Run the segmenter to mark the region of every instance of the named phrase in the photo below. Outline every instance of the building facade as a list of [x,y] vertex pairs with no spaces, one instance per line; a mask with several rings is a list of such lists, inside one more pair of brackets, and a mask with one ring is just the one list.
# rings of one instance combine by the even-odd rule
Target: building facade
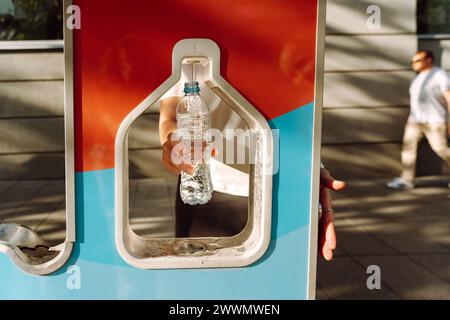
[[[415,75],[410,66],[411,57],[419,49],[430,49],[436,54],[436,64],[450,70],[450,28],[449,19],[450,1],[374,0],[327,0],[327,30],[326,43],[322,154],[324,163],[330,168],[336,176],[346,179],[385,178],[399,175],[401,169],[400,158],[402,136],[405,122],[409,114],[409,84]],[[440,160],[431,150],[425,140],[420,146],[417,167],[417,175],[442,174],[445,169]],[[440,13],[448,12],[441,17],[432,16],[431,8]],[[439,19],[444,21],[433,29]]]

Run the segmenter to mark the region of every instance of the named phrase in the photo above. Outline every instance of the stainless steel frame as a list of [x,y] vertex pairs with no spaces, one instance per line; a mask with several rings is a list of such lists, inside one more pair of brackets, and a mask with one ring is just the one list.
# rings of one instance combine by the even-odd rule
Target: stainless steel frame
[[[64,243],[50,249],[59,253],[49,258],[35,259],[31,260],[20,248],[11,243],[4,242],[0,243],[0,252],[7,254],[17,267],[29,274],[40,275],[46,275],[55,272],[65,264],[69,258],[72,251],[75,240],[75,227],[76,223],[75,216],[74,155],[74,123],[73,118],[74,104],[73,75],[73,34],[71,30],[64,28],[65,80],[65,101],[64,110],[65,132],[65,173],[66,195],[66,238]],[[72,4],[72,0],[64,0],[64,8]]]
[[[271,229],[273,146],[273,139],[269,125],[263,116],[252,106],[227,82],[220,76],[220,51],[216,43],[207,39],[185,39],[175,45],[172,58],[172,75],[133,110],[128,115],[122,122],[116,135],[115,150],[115,195],[116,227],[116,246],[119,253],[126,262],[136,267],[146,269],[231,267],[246,266],[256,261],[262,256],[269,246]],[[157,102],[161,96],[177,83],[181,77],[181,67],[182,63],[201,63],[207,66],[205,76],[206,84],[230,106],[247,123],[249,128],[257,131],[257,161],[251,171],[249,222],[241,233],[234,237],[224,238],[193,238],[157,239],[140,237],[134,233],[130,226],[129,219],[129,196],[128,135],[133,122],[143,113]],[[191,254],[186,254],[186,248],[195,251]]]
[[309,250],[308,286],[307,299],[315,299],[316,287],[318,236],[318,212],[320,180],[320,166],[321,142],[322,120],[323,86],[324,65],[325,45],[326,11],[326,0],[318,0],[317,30],[316,43],[316,59],[315,82],[314,107],[314,121],[313,144],[312,174],[311,177],[311,201]]

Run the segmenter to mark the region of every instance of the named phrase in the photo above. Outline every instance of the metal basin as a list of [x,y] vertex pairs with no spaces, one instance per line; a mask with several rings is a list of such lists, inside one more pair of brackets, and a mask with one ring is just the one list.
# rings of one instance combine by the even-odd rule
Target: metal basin
[[35,248],[39,246],[48,246],[48,244],[41,238],[37,235],[37,233],[27,227],[12,223],[6,224],[0,224],[0,243],[5,243],[11,245],[17,246],[19,248]]

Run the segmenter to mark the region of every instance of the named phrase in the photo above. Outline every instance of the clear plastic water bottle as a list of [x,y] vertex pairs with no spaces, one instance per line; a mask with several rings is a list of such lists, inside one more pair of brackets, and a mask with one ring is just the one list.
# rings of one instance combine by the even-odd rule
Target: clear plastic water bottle
[[200,95],[199,83],[196,81],[185,83],[184,91],[185,95],[179,103],[176,110],[177,126],[177,134],[182,143],[183,157],[184,161],[190,163],[194,166],[195,170],[194,174],[190,175],[184,172],[181,173],[180,195],[183,202],[190,205],[205,204],[211,199],[213,190],[210,171],[211,141],[211,136],[209,132],[210,124],[210,120],[209,109],[204,100]]

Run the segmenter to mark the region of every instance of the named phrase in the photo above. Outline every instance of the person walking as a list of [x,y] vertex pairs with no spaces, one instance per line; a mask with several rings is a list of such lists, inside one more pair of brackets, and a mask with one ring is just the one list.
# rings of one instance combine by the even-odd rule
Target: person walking
[[450,150],[447,139],[450,129],[448,123],[448,119],[450,107],[450,78],[444,69],[434,66],[434,54],[430,51],[420,50],[413,57],[411,64],[412,68],[417,74],[410,86],[410,114],[405,127],[401,157],[403,169],[401,176],[393,179],[387,183],[387,187],[399,190],[414,189],[414,184],[418,145],[421,139],[425,136],[434,152],[448,165],[450,165]]

